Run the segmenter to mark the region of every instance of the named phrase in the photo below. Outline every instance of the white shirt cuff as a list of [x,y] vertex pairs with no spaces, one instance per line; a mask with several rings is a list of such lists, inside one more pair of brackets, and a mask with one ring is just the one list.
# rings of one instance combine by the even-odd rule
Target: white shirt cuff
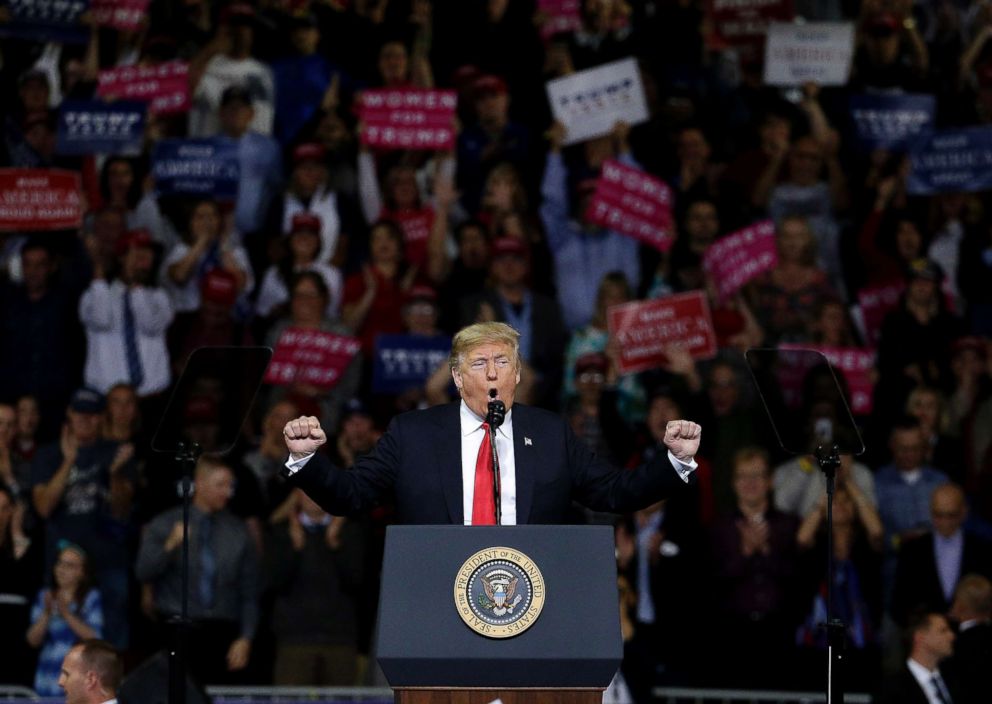
[[693,457],[688,463],[683,462],[674,456],[672,452],[668,450],[668,459],[674,467],[682,480],[687,483],[691,474],[698,466],[698,464]]
[[289,471],[290,477],[304,467],[309,460],[313,457],[315,453],[311,453],[303,457],[295,460],[290,457],[285,464],[285,466]]

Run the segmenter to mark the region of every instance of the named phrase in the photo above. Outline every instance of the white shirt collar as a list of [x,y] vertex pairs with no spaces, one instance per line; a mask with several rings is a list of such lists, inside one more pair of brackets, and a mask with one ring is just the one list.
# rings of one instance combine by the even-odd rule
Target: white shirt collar
[[[472,410],[467,405],[462,399],[459,410],[461,435],[464,437],[480,430],[481,426],[485,419],[479,416]],[[512,427],[512,406],[506,413],[503,424],[496,431],[508,439],[512,440],[513,436]]]
[[925,694],[927,700],[931,702],[935,701],[934,690],[935,686],[933,682],[933,678],[939,675],[939,670],[928,670],[921,664],[909,657],[906,662],[911,673],[918,683]]

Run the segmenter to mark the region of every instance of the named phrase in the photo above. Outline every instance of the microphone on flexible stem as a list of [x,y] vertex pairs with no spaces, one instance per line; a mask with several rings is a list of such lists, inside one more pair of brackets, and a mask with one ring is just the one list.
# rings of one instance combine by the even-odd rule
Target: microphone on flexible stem
[[501,525],[501,490],[500,467],[496,444],[496,429],[505,421],[506,408],[504,403],[496,398],[498,391],[494,388],[490,388],[489,393],[488,411],[486,421],[489,425],[490,443],[493,466],[493,482],[496,525]]
[[488,404],[488,412],[486,420],[492,429],[498,428],[504,422],[506,411],[505,404],[501,401],[496,399],[497,391],[495,388],[489,390],[490,400]]

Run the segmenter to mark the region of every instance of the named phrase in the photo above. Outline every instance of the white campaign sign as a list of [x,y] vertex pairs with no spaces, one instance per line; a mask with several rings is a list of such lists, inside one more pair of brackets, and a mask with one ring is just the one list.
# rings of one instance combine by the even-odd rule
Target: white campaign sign
[[854,24],[850,22],[810,22],[802,24],[784,23],[770,23],[766,40],[764,79],[765,84],[780,86],[796,86],[808,82],[814,82],[821,86],[843,85],[847,83],[854,51]]
[[640,75],[635,59],[628,58],[599,66],[547,82],[546,89],[553,116],[567,128],[565,144],[570,145],[609,133],[619,120],[634,125],[646,121],[649,116]]

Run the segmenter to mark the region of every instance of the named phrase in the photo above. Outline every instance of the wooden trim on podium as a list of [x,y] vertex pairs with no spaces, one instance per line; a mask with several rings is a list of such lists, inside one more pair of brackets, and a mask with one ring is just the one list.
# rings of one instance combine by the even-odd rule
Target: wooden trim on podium
[[488,689],[454,688],[399,688],[394,690],[395,695],[394,700],[395,704],[489,704],[498,698],[503,704],[602,704],[604,688],[564,689],[492,688]]

